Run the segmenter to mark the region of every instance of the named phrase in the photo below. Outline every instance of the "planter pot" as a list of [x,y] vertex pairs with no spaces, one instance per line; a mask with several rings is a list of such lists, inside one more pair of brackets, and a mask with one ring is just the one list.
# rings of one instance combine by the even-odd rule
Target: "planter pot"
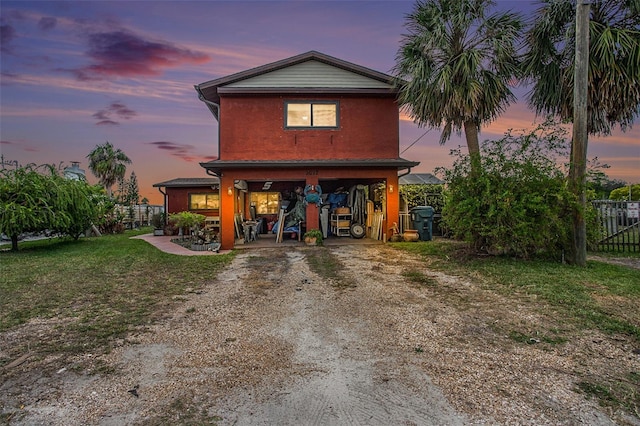
[[191,250],[194,251],[210,251],[219,252],[220,248],[220,243],[214,242],[215,243],[210,243],[200,244],[192,243],[191,246]]
[[317,244],[317,238],[306,237],[305,240],[306,245],[312,246]]
[[416,230],[412,230],[408,229],[404,231],[403,236],[404,241],[411,242],[415,242],[419,241],[420,237],[418,231]]

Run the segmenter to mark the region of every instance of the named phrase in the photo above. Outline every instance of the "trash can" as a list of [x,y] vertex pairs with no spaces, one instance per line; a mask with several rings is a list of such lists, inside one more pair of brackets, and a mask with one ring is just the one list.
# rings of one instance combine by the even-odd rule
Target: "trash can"
[[413,229],[415,229],[418,231],[421,241],[430,241],[432,238],[432,226],[434,214],[434,209],[430,206],[418,206],[413,208],[409,211]]

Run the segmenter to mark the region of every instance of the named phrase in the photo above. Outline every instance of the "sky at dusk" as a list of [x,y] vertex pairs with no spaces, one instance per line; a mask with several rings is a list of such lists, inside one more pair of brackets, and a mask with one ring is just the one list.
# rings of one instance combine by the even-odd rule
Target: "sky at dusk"
[[[141,195],[155,204],[162,204],[162,196],[152,184],[180,177],[206,177],[198,162],[211,160],[217,153],[217,122],[203,103],[199,101],[193,85],[313,50],[391,75],[407,15],[413,9],[414,1],[41,1],[1,1],[0,7],[1,62],[0,101],[0,152],[6,161],[41,164],[48,163],[69,165],[71,161],[79,161],[92,184],[98,182],[88,169],[87,155],[95,146],[109,141],[133,159],[126,172],[136,171]],[[640,183],[640,123],[637,119],[635,127],[624,134],[618,130],[608,137],[590,137],[588,155],[612,166],[606,172],[610,178]],[[400,129],[400,157],[422,163],[412,172],[433,172],[435,167],[451,165],[450,150],[464,144],[464,140],[455,136],[443,146],[439,145],[440,130],[432,130],[410,147],[426,131],[402,115]],[[482,129],[480,140],[500,138],[507,129],[531,128],[536,118],[526,105],[526,88],[515,88],[519,100],[492,124]],[[531,18],[536,7],[529,1],[497,1],[498,8],[516,10]]]

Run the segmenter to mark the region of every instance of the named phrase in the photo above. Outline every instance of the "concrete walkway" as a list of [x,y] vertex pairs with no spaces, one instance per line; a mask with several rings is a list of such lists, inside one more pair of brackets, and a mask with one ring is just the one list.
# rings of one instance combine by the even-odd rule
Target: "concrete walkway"
[[138,236],[130,237],[133,239],[142,239],[162,251],[168,253],[176,255],[191,256],[213,255],[229,253],[232,250],[222,250],[218,253],[211,251],[192,251],[170,241],[177,236],[155,236],[152,234],[144,234]]
[[[170,241],[178,236],[155,236],[151,233],[137,236],[131,238],[144,240],[151,244],[160,250],[171,254],[192,256],[222,254],[228,253],[232,250],[222,250],[218,253],[207,251],[192,251]],[[297,238],[285,238],[281,243],[276,243],[274,234],[263,234],[255,241],[246,243],[241,239],[237,239],[233,248],[237,250],[267,248],[286,248],[305,247],[304,241],[298,241]],[[323,246],[362,245],[380,245],[384,242],[367,238],[358,239],[346,237],[339,237],[331,236],[323,241]]]

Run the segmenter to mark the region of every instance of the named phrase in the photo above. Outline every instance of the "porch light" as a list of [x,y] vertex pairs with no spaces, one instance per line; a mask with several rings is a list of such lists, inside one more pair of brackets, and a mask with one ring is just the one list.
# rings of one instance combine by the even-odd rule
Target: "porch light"
[[233,187],[229,186],[227,190],[227,194],[230,196],[234,195],[233,194]]
[[389,185],[389,192],[392,193],[393,193],[394,189],[394,186],[393,185]]

